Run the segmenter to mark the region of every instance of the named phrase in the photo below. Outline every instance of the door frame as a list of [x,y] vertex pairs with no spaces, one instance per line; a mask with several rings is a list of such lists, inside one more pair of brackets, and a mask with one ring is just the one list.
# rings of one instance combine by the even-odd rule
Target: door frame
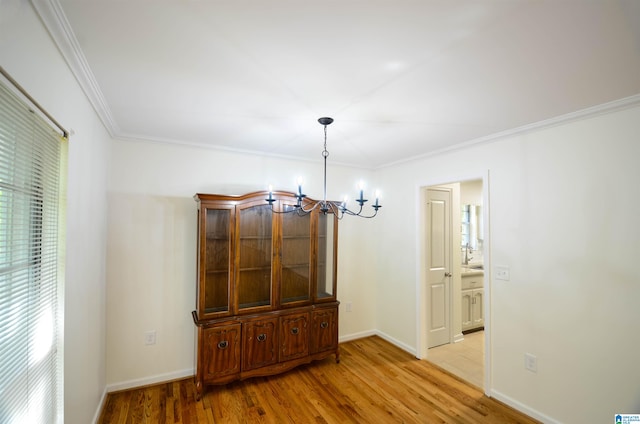
[[[415,194],[417,200],[416,226],[419,230],[416,234],[416,291],[416,320],[416,347],[416,358],[421,359],[428,359],[428,347],[426,318],[429,302],[425,269],[426,263],[425,223],[426,207],[424,192],[430,187],[439,186],[472,180],[482,180],[484,243],[483,253],[484,265],[484,290],[483,305],[485,314],[484,335],[485,333],[484,393],[490,397],[491,381],[491,360],[492,356],[491,343],[491,283],[492,279],[490,250],[491,242],[490,220],[489,173],[488,169],[477,173],[459,174],[437,177],[416,185]],[[453,343],[453,333],[450,339]],[[451,291],[454,284],[450,284]]]

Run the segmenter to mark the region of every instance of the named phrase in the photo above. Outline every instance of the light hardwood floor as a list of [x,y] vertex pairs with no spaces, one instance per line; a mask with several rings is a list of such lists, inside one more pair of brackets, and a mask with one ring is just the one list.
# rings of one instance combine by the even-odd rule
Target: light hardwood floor
[[533,423],[538,422],[486,396],[480,390],[427,361],[421,361],[378,337],[370,337],[341,344],[341,362],[337,365],[332,357],[277,376],[255,378],[222,386],[210,386],[200,402],[195,401],[193,378],[109,394],[99,423],[364,423]]
[[476,386],[480,388],[484,388],[484,330],[470,333],[464,335],[463,341],[456,343],[447,344],[429,349],[427,359],[437,365]]

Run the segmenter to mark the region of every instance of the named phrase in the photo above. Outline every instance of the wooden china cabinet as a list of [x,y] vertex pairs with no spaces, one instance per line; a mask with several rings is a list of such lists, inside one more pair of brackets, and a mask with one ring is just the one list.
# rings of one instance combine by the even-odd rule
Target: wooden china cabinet
[[269,192],[257,192],[239,196],[196,194],[194,198],[198,203],[198,256],[197,309],[192,313],[197,329],[197,367],[196,376],[197,398],[201,398],[205,385],[224,384],[235,380],[284,372],[299,365],[333,355],[339,363],[338,332],[338,302],[336,298],[337,252],[337,217],[330,213],[324,214],[318,208],[309,214],[299,214],[295,207],[297,200],[293,193],[273,192],[273,209],[266,201]]

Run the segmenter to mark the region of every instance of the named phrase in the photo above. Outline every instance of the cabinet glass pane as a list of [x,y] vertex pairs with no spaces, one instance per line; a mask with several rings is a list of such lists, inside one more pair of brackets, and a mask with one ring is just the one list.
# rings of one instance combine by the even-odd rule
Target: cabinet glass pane
[[272,214],[270,204],[261,206],[255,206],[240,210],[239,223],[239,244],[238,305],[240,309],[267,305],[271,305],[271,288],[272,230]]
[[333,279],[334,273],[334,243],[333,239],[334,233],[334,214],[319,214],[318,225],[318,246],[317,283],[317,291],[316,296],[320,299],[334,296],[334,283]]
[[[310,300],[310,230],[311,214],[299,215],[295,212],[282,214],[282,256],[281,303]],[[285,211],[294,208],[291,206],[285,206]]]
[[211,313],[224,311],[228,311],[229,307],[229,281],[230,263],[229,259],[230,249],[230,236],[229,232],[230,218],[230,210],[225,210],[207,209],[206,214],[205,267],[204,284],[205,306],[205,313]]

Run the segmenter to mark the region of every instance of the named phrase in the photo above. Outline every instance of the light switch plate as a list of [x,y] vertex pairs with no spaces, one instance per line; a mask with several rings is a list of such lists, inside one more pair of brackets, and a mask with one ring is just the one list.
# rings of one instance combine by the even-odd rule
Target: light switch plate
[[525,353],[525,369],[526,369],[534,373],[537,373],[537,357],[534,355],[529,353]]
[[495,279],[500,280],[509,281],[510,279],[510,274],[509,267],[507,266],[496,266],[495,269]]
[[145,332],[144,337],[145,345],[152,345],[156,344],[156,331],[154,330],[152,331]]

